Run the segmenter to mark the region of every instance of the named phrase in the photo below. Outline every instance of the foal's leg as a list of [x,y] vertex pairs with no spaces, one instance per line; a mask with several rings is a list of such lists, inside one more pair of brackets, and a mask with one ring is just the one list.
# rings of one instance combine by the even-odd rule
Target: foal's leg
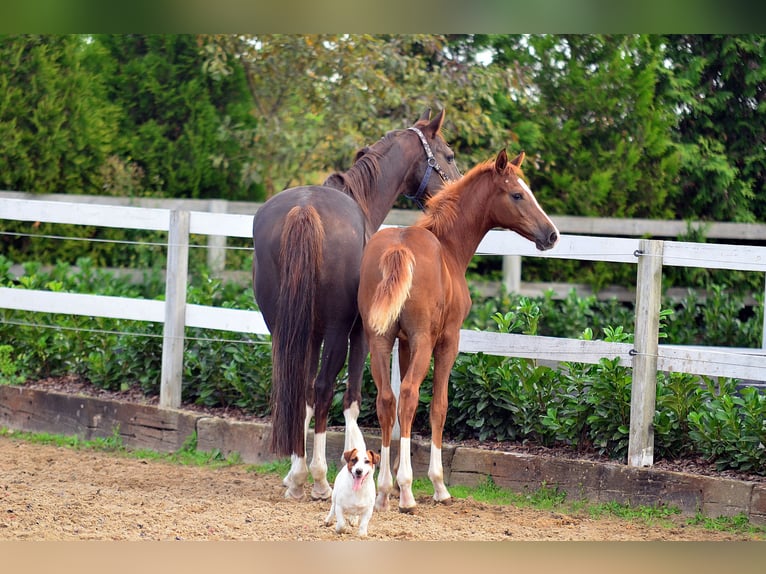
[[364,439],[357,422],[360,411],[362,378],[365,358],[367,354],[367,346],[363,330],[361,318],[357,317],[349,337],[348,380],[343,402],[344,409],[345,431],[344,452],[354,448],[363,449]]
[[321,367],[314,383],[315,412],[314,447],[310,469],[314,482],[311,493],[313,499],[328,499],[332,493],[332,489],[327,480],[326,441],[327,423],[335,382],[340,371],[345,363],[348,346],[347,332],[331,331],[326,335],[322,353]]
[[400,512],[412,512],[416,504],[412,490],[413,473],[411,462],[411,431],[419,399],[419,388],[429,369],[431,356],[431,346],[426,339],[418,342],[410,340],[410,345],[413,351],[408,369],[402,378],[399,401],[399,421],[401,432],[399,451],[399,466],[397,474],[397,481],[400,490],[399,505]]
[[449,500],[451,496],[445,486],[442,462],[442,440],[448,405],[448,394],[449,376],[458,352],[458,337],[446,337],[436,345],[434,353],[433,395],[430,411],[431,437],[431,448],[428,475],[434,487],[434,501],[443,502]]
[[382,338],[375,338],[370,344],[370,364],[372,376],[377,390],[376,405],[377,415],[381,431],[381,459],[378,474],[378,492],[375,505],[376,510],[385,511],[389,508],[389,495],[393,489],[393,475],[391,469],[391,459],[390,452],[391,440],[396,414],[396,398],[392,390],[390,380],[390,361],[393,342]]

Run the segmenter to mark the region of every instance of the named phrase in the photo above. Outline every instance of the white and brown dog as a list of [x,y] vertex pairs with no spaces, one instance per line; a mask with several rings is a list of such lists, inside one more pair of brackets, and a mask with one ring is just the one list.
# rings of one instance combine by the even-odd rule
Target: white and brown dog
[[369,523],[373,513],[376,495],[374,476],[375,467],[380,461],[380,455],[370,450],[360,450],[353,448],[343,453],[343,458],[346,463],[340,470],[335,480],[330,509],[324,523],[328,527],[331,523],[334,516],[336,519],[336,532],[340,533],[345,530],[347,521],[352,524],[359,520],[358,536],[366,536]]

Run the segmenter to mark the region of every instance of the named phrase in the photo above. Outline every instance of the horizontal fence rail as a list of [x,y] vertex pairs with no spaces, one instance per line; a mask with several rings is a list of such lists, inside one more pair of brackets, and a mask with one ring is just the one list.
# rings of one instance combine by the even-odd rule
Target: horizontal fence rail
[[[633,466],[650,466],[653,462],[650,427],[653,414],[657,370],[760,381],[766,381],[766,351],[762,349],[739,349],[659,345],[657,330],[662,266],[678,266],[766,272],[766,247],[707,244],[614,237],[599,237],[563,234],[557,247],[545,252],[538,252],[531,243],[512,232],[493,230],[488,233],[477,250],[478,254],[518,257],[540,257],[634,264],[638,266],[635,342],[631,344],[461,330],[460,351],[527,358],[545,361],[597,364],[602,358],[619,359],[620,365],[633,368],[633,389],[628,463]],[[189,234],[223,237],[251,238],[252,214],[180,210],[161,207],[141,207],[0,197],[0,219],[111,227],[168,232],[168,263],[165,301],[11,288],[0,288],[0,308],[38,312],[82,315],[155,322],[164,324],[161,406],[176,409],[180,404],[180,376],[183,371],[182,354],[178,352],[178,341],[183,339],[183,326],[267,336],[268,332],[260,312],[189,304],[185,302]],[[165,349],[176,349],[165,358]],[[175,330],[166,327],[171,321],[176,325]],[[198,205],[205,209],[207,201]]]

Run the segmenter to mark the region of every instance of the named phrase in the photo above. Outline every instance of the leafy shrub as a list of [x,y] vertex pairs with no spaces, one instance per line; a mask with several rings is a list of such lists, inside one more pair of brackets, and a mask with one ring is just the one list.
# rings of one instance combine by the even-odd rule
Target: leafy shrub
[[728,379],[719,381],[718,389],[710,379],[702,392],[703,404],[699,411],[689,413],[690,436],[694,444],[701,454],[709,460],[715,462],[719,470],[730,468],[761,473],[766,472],[766,423],[766,395],[753,387],[737,388],[735,381]]
[[[451,375],[450,401],[445,430],[449,438],[528,442],[548,446],[557,445],[585,451],[594,449],[613,458],[626,459],[629,426],[631,370],[606,357],[597,364],[561,363],[556,369],[521,358],[475,354],[459,354]],[[59,314],[32,313],[0,309],[0,381],[14,383],[50,375],[79,374],[103,389],[124,390],[135,385],[147,394],[159,394],[162,348],[162,324]],[[756,388],[740,389],[734,381],[714,382],[683,373],[659,373],[654,428],[656,456],[668,458],[700,454],[722,467],[766,473],[763,443],[766,396]],[[188,328],[184,354],[184,401],[212,407],[237,406],[262,417],[269,412],[271,364],[269,338]],[[630,342],[633,336],[622,327],[610,327],[607,320],[616,305],[570,295],[562,302],[549,296],[533,299],[507,294],[496,300],[478,300],[469,323],[486,330],[481,321],[502,332],[531,334],[566,330],[570,338],[572,330],[589,324],[577,336],[592,340],[598,331],[607,341]],[[157,297],[164,287],[160,274],[149,274],[138,284],[97,269],[88,258],[79,260],[76,272],[62,263],[45,272],[39,264],[27,263],[23,277],[16,279],[8,273],[12,262],[0,256],[0,283],[24,288],[89,292],[136,297]],[[727,299],[723,290],[712,290],[711,300],[718,314],[739,313],[736,318],[721,322],[719,330],[705,327],[704,307],[692,294],[661,313],[661,336],[676,339],[703,337],[706,330],[723,337],[737,336],[736,328],[753,338],[762,310],[743,318],[740,301]],[[251,289],[223,283],[201,272],[192,276],[187,298],[190,303],[250,309],[256,308]],[[360,425],[377,426],[374,384],[367,367],[364,373]],[[430,433],[428,414],[432,392],[431,374],[421,386],[414,431]],[[336,388],[330,414],[330,424],[343,425],[342,396],[346,386],[341,382]]]

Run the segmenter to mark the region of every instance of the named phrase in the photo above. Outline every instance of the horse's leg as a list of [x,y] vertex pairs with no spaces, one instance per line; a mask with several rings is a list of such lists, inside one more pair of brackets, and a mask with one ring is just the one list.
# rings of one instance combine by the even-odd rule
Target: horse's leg
[[323,346],[321,366],[314,384],[315,410],[314,447],[310,469],[314,482],[311,493],[313,499],[328,499],[332,493],[332,489],[327,480],[326,441],[327,424],[334,386],[338,375],[345,364],[348,347],[348,332],[336,331],[327,332]]
[[306,449],[309,426],[314,413],[313,383],[318,366],[319,349],[321,342],[312,341],[309,351],[310,358],[309,363],[310,373],[304,391],[306,403],[306,415],[304,420],[303,439],[303,455],[293,451],[291,458],[291,466],[290,470],[283,480],[283,484],[286,488],[285,497],[299,500],[303,498],[305,485],[309,471],[306,460]]
[[377,415],[381,431],[381,457],[378,475],[378,492],[375,505],[376,510],[385,511],[389,509],[389,495],[393,489],[393,479],[390,450],[392,434],[396,415],[396,398],[392,390],[390,380],[390,361],[393,342],[380,338],[376,338],[370,348],[370,363],[371,373],[377,389],[376,406]]
[[349,336],[348,380],[343,402],[344,410],[345,429],[344,452],[354,448],[363,448],[358,445],[364,445],[364,439],[357,422],[361,405],[361,391],[364,363],[367,353],[367,347],[361,320],[358,316]]
[[[302,499],[304,495],[304,486],[306,482],[308,474],[308,469],[306,461],[306,456],[293,452],[291,455],[291,466],[289,471],[283,480],[283,484],[287,489],[285,493],[285,498],[290,498],[298,500]],[[306,438],[308,431],[310,421],[313,415],[313,408],[307,404],[306,409],[306,416],[304,422],[304,454],[306,451]]]
[[427,339],[419,341],[410,341],[410,345],[413,350],[407,372],[403,375],[399,400],[399,421],[401,432],[399,451],[399,466],[397,474],[397,482],[400,490],[399,501],[399,512],[412,512],[416,504],[412,490],[413,473],[411,462],[411,431],[419,399],[419,388],[429,369],[432,348]]
[[448,405],[448,392],[449,376],[458,352],[458,336],[446,336],[437,345],[434,351],[433,393],[430,409],[431,445],[428,475],[434,487],[434,500],[438,502],[448,501],[451,497],[445,485],[442,461],[442,440]]

